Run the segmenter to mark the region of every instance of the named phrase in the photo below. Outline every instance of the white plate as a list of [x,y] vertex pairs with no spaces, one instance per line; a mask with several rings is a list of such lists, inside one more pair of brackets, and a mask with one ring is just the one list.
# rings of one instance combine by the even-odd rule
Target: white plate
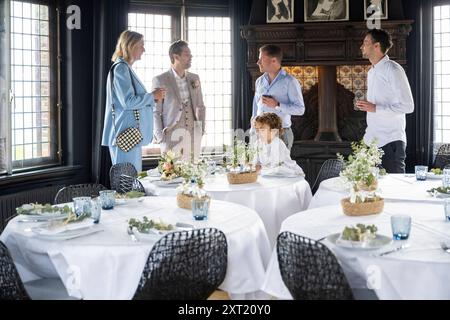
[[88,235],[99,232],[104,230],[100,227],[96,226],[89,226],[89,227],[72,230],[69,230],[55,234],[40,234],[38,230],[38,229],[33,228],[31,229],[37,238],[47,240],[66,240],[73,239],[79,237]]
[[437,175],[431,172],[427,172],[427,179],[431,179],[442,180],[443,176],[441,173],[441,175]]
[[37,220],[41,221],[58,220],[66,219],[68,216],[68,214],[67,213],[63,214],[57,213],[43,213],[41,214],[21,214],[20,217],[26,220]]
[[344,192],[348,190],[349,190],[349,188],[343,181],[341,177],[335,177],[323,181],[320,183],[320,187],[323,188],[333,191],[340,192]]
[[450,198],[450,194],[446,193],[442,193],[438,192],[433,193],[429,192],[430,195],[436,198],[442,199],[449,198]]
[[143,202],[145,198],[145,196],[141,196],[143,197],[131,198],[116,198],[115,201],[116,204],[129,204],[134,203]]
[[290,174],[291,175],[287,174],[273,172],[269,172],[265,173],[266,172],[261,172],[261,176],[265,177],[269,177],[269,178],[273,177],[278,178],[299,178],[303,177],[302,175]]
[[183,182],[183,178],[179,177],[171,180],[166,181],[162,180],[152,181],[150,182],[157,186],[160,187],[175,187],[181,183]]
[[142,233],[138,231],[136,227],[134,227],[133,230],[134,235],[141,241],[152,241],[156,242],[157,241],[165,235],[172,232],[178,231],[177,229],[168,231],[163,231],[154,229],[150,229],[149,233]]
[[363,250],[374,250],[379,249],[383,247],[392,243],[392,238],[382,235],[377,234],[375,239],[369,241],[363,242],[352,241],[344,240],[340,239],[341,233],[337,233],[327,236],[327,240],[337,246],[350,249]]

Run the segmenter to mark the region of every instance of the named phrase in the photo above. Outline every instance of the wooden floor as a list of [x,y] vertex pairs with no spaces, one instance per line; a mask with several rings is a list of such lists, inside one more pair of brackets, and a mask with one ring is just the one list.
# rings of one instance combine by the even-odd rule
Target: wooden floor
[[226,291],[217,290],[207,299],[210,300],[230,300],[230,298]]

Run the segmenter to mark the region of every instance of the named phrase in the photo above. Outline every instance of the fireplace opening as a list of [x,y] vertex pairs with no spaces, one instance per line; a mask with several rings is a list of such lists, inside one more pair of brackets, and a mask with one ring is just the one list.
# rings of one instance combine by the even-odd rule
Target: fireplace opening
[[334,141],[338,142],[345,141],[357,141],[362,139],[366,126],[365,116],[364,112],[354,110],[353,103],[355,97],[364,98],[367,90],[367,73],[371,66],[364,65],[344,65],[342,66],[297,66],[283,67],[286,71],[297,79],[301,84],[306,108],[304,116],[292,116],[292,127],[295,140]]

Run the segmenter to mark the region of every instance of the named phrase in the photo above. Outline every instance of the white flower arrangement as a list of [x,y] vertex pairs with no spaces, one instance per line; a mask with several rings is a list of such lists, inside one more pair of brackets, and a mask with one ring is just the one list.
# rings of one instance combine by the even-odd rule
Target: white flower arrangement
[[201,198],[206,197],[207,193],[202,189],[204,185],[204,180],[207,174],[207,165],[205,162],[193,163],[185,161],[179,164],[180,172],[180,176],[183,177],[184,181],[176,190],[178,192],[190,196]]
[[349,156],[346,161],[342,155],[337,154],[338,159],[339,159],[345,163],[345,169],[340,174],[341,177],[346,185],[350,186],[350,203],[360,203],[370,201],[375,201],[379,198],[378,193],[377,182],[379,171],[377,166],[381,164],[381,159],[384,153],[382,150],[377,147],[375,139],[368,147],[362,140],[360,143],[352,143],[353,154]]
[[244,172],[253,171],[252,164],[258,151],[258,145],[250,145],[242,140],[238,140],[236,136],[233,141],[233,146],[229,147],[226,147],[226,162],[229,163],[232,172]]
[[201,186],[205,185],[204,184],[204,180],[207,174],[208,166],[205,162],[194,163],[186,161],[183,161],[178,164],[180,176],[183,178],[185,183],[195,182]]
[[198,184],[194,183],[184,183],[182,184],[176,188],[177,193],[179,193],[190,196],[198,198],[203,198],[208,196],[208,195],[205,190],[202,189]]

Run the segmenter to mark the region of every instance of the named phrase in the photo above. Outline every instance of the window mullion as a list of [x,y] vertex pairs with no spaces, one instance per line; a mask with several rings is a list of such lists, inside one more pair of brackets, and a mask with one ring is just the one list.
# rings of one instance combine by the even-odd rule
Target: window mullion
[[12,96],[10,82],[10,37],[10,1],[4,0],[0,0],[0,82],[0,174],[11,174],[12,170],[11,161],[11,133],[11,98]]
[[188,33],[187,26],[186,7],[184,4],[184,0],[181,8],[180,15],[180,23],[181,35],[181,39],[186,41],[187,39],[187,31]]
[[434,6],[433,11],[433,79],[433,115],[435,127],[433,131],[434,153],[436,153],[441,143],[450,143],[450,57],[450,5],[443,5],[441,6]]

